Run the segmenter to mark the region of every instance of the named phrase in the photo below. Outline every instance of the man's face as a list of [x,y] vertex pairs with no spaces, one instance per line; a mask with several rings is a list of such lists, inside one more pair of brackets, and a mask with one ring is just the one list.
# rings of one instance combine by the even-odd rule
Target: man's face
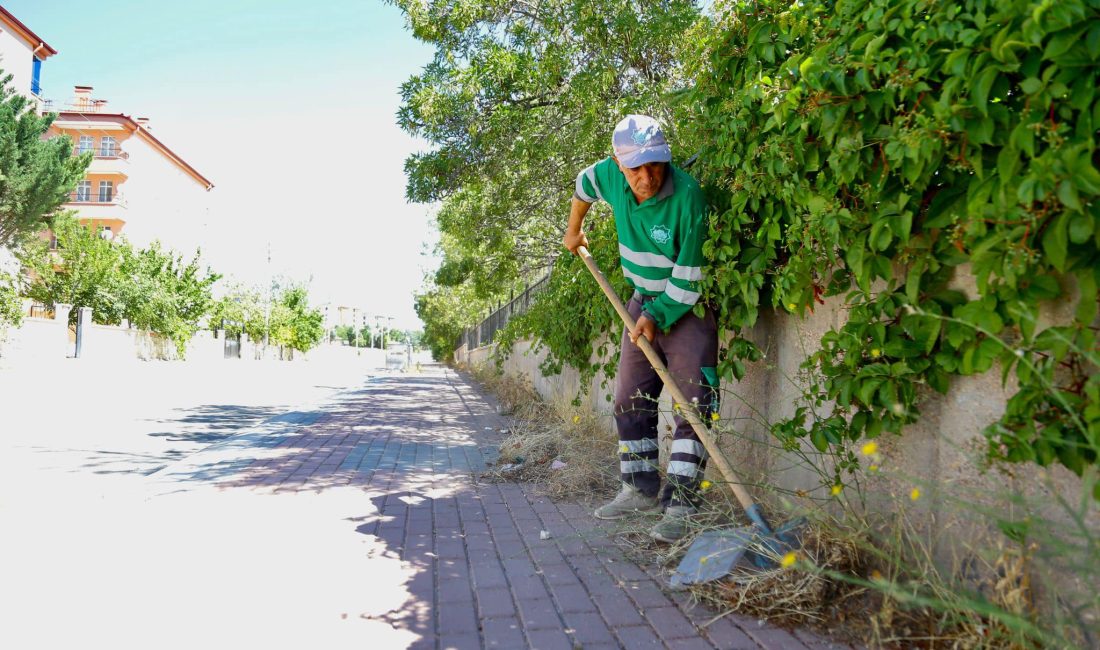
[[640,203],[656,195],[664,182],[668,167],[666,162],[650,162],[635,168],[628,168],[619,163],[619,168],[623,173],[636,199]]

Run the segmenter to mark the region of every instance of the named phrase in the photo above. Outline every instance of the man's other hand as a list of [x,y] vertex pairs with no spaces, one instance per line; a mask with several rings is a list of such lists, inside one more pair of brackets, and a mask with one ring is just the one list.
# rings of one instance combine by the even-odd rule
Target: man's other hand
[[651,342],[655,339],[656,331],[657,330],[655,321],[651,319],[648,315],[644,313],[637,319],[634,329],[629,334],[632,343],[637,344],[637,340],[639,336],[643,336]]
[[583,231],[573,232],[567,230],[563,239],[563,246],[572,253],[576,254],[579,247],[583,246],[587,249],[589,245],[587,238]]

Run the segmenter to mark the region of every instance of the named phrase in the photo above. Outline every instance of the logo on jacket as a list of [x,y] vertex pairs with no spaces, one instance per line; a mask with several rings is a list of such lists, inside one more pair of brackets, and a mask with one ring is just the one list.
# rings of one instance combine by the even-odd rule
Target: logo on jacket
[[650,233],[652,239],[657,243],[662,244],[668,243],[671,239],[671,231],[667,226],[661,225],[654,225]]

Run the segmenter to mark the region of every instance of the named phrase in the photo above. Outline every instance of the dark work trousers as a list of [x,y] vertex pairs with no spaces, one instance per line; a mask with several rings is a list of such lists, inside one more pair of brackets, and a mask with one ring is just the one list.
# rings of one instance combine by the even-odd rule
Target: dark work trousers
[[[617,378],[614,414],[619,440],[620,469],[622,481],[633,486],[647,496],[657,496],[660,490],[660,478],[658,472],[658,399],[664,384],[640,348],[632,342],[624,328]],[[688,400],[697,399],[704,422],[710,422],[709,414],[717,405],[717,380],[715,372],[718,344],[714,312],[709,307],[702,319],[690,312],[678,320],[666,335],[658,331],[653,346]],[[687,420],[677,415],[667,474],[668,483],[661,498],[664,505],[693,505],[705,467],[706,451]],[[643,305],[641,295],[636,293],[626,307],[635,320],[641,314]]]

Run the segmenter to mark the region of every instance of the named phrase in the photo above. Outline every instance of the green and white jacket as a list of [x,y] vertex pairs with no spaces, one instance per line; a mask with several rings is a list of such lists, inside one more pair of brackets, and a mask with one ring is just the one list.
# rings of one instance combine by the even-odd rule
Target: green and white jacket
[[610,157],[583,170],[577,177],[575,194],[578,199],[590,203],[600,200],[607,202],[613,210],[619,241],[620,256],[624,276],[640,294],[657,297],[645,303],[644,309],[662,330],[666,330],[691,309],[699,299],[698,286],[704,261],[702,245],[707,233],[707,205],[697,181],[684,171],[670,164],[669,172],[658,194],[638,205],[625,178],[614,159]]

